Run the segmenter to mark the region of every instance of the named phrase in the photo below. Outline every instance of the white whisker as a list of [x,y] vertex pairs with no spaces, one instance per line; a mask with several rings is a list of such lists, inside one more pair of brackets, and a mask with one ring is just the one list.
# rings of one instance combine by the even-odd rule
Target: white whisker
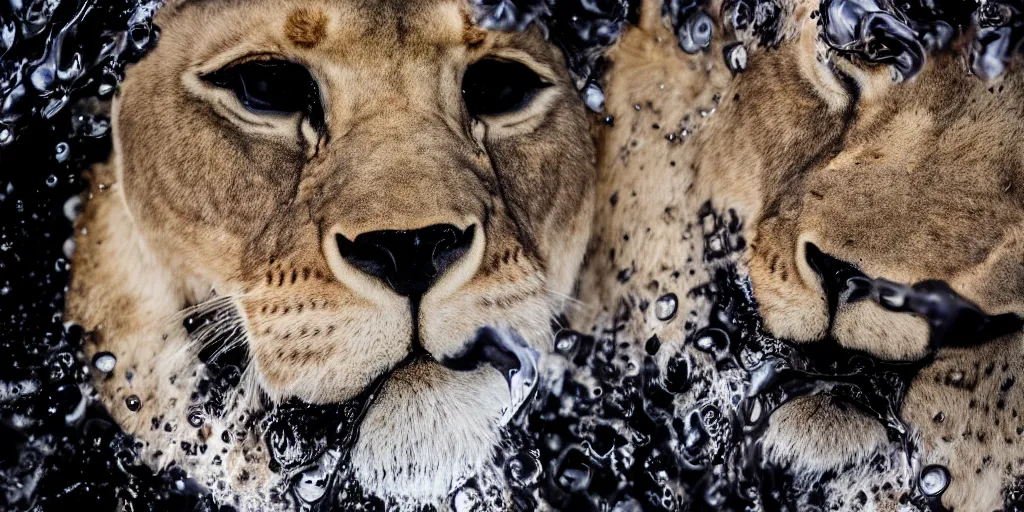
[[224,342],[221,346],[217,348],[211,356],[210,359],[214,361],[218,359],[227,352],[244,345],[245,340],[241,333],[238,333]]
[[179,323],[192,314],[199,312],[219,312],[229,307],[236,305],[239,300],[247,295],[224,295],[186,307],[167,317],[166,321],[174,323]]
[[598,310],[600,308],[595,304],[590,304],[580,300],[579,299],[563,293],[558,292],[549,288],[546,288],[547,293],[555,297],[556,297],[564,303],[566,307],[570,307],[578,311],[584,311],[582,312],[592,313]]

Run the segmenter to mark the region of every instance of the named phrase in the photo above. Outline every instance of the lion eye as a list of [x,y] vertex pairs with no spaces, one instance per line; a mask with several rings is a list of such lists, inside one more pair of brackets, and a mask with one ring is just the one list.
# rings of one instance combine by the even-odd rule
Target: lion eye
[[462,84],[462,93],[465,104],[470,114],[476,117],[509,113],[522,109],[532,100],[537,91],[550,85],[523,63],[491,59],[485,59],[470,66],[465,73]]
[[258,113],[279,114],[304,113],[310,116],[310,121],[316,124],[323,119],[319,90],[316,82],[308,70],[303,66],[292,62],[276,60],[252,61],[239,64],[234,64],[204,76],[203,79],[216,86],[233,91],[239,102],[251,111]]

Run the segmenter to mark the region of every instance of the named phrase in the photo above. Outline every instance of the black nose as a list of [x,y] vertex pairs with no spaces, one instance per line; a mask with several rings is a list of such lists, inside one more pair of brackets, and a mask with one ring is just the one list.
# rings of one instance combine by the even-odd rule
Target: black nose
[[451,224],[438,224],[415,230],[385,230],[362,233],[351,241],[337,233],[336,238],[341,255],[345,260],[365,273],[380,279],[402,296],[418,296],[426,292],[443,273],[467,252],[473,240],[475,224],[463,231]]

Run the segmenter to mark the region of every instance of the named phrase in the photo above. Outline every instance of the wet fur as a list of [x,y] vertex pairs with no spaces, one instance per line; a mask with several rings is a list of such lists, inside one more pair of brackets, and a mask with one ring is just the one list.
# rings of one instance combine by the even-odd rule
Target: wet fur
[[[992,84],[968,75],[962,59],[955,53],[931,57],[921,74],[906,83],[893,83],[889,69],[858,64],[827,54],[812,16],[817,2],[784,2],[784,37],[778,48],[758,48],[755,40],[746,41],[750,56],[747,70],[733,77],[722,61],[722,45],[744,34],[722,36],[725,29],[717,19],[714,42],[706,54],[688,55],[680,51],[656,8],[645,5],[640,27],[629,30],[611,56],[606,88],[607,108],[615,126],[600,128],[597,210],[580,300],[592,307],[575,317],[581,325],[607,328],[620,308],[642,308],[626,322],[622,335],[643,341],[655,333],[665,346],[708,359],[683,341],[707,310],[706,300],[686,293],[708,281],[700,227],[692,224],[706,200],[717,210],[736,209],[750,247],[738,259],[747,267],[768,332],[799,343],[812,343],[831,335],[841,346],[890,360],[917,360],[930,355],[927,326],[921,318],[888,312],[869,302],[843,306],[831,320],[826,295],[803,253],[807,242],[873,276],[906,283],[940,278],[991,314],[1024,311],[1024,144],[1024,79],[1016,70]],[[1019,382],[1024,338],[1017,333],[971,349],[940,349],[913,383],[900,412],[923,447],[919,468],[935,463],[947,466],[954,477],[942,503],[957,510],[986,511],[1002,507],[1003,489],[1023,473],[1024,447],[1017,431],[1024,408]],[[877,421],[821,395],[795,401],[776,411],[764,438],[765,453],[774,461],[815,473],[861,467],[878,454],[898,454]],[[675,319],[663,323],[642,307],[668,291],[685,298]],[[901,490],[869,492],[873,506],[889,510],[917,478],[910,468],[899,469]],[[852,498],[848,480],[827,492]],[[689,137],[683,142],[665,140],[686,126]],[[720,13],[720,3],[712,2],[709,13]]]
[[[782,44],[776,49],[751,49],[749,69],[734,78],[722,64],[720,37],[706,55],[686,56],[660,20],[660,9],[645,8],[640,28],[629,31],[613,53],[605,91],[614,126],[592,125],[600,140],[594,233],[574,315],[578,326],[601,328],[623,307],[638,308],[669,292],[685,297],[675,318],[662,323],[649,306],[622,334],[643,340],[656,333],[665,345],[661,357],[681,348],[695,358],[707,358],[683,343],[709,304],[685,293],[709,280],[696,214],[706,201],[738,211],[750,247],[740,258],[747,266],[769,331],[798,342],[815,342],[830,333],[840,344],[887,359],[917,359],[928,352],[923,321],[863,303],[840,310],[831,323],[822,287],[804,259],[804,241],[875,276],[911,283],[928,278],[943,279],[991,313],[1023,310],[1021,163],[1021,80],[1015,73],[992,85],[965,75],[958,57],[932,58],[921,75],[905,84],[892,84],[888,71],[825,57],[808,2],[788,2]],[[144,439],[166,444],[168,435],[148,432],[151,411],[179,411],[178,429],[187,430],[180,404],[158,378],[183,372],[156,364],[168,348],[186,344],[183,330],[165,320],[207,295],[210,279],[182,269],[181,247],[150,247],[124,205],[125,186],[143,189],[151,202],[197,196],[157,173],[143,182],[120,179],[116,171],[124,154],[143,151],[121,147],[111,165],[94,168],[92,198],[82,219],[68,314],[97,332],[91,351],[112,350],[120,357],[116,372],[99,386],[120,421]],[[1024,400],[1007,378],[1022,376],[1020,337],[1010,336],[975,349],[943,349],[915,381],[901,412],[924,447],[921,465],[945,464],[954,477],[943,504],[961,511],[999,508],[1003,489],[1022,469],[1017,427]],[[185,247],[212,251],[195,259],[250,286],[237,293],[262,295],[248,310],[250,322],[265,321],[272,330],[302,326],[261,316],[298,306],[289,299],[342,290],[309,234],[264,221],[261,214],[278,208],[225,186],[224,175],[205,175],[197,168],[185,170],[211,200],[156,206],[152,223],[186,239]],[[876,474],[865,468],[874,455],[895,453],[876,422],[823,396],[792,402],[774,414],[764,441],[767,454],[776,461],[818,472],[854,466],[846,475]],[[321,344],[304,352],[268,353],[261,387],[326,401],[314,361],[333,356]],[[484,273],[504,282],[527,284],[536,253],[505,228],[511,248],[483,256]],[[383,196],[385,210],[347,216],[354,230],[409,205],[386,202],[399,197],[421,205],[420,187],[376,181],[343,193]],[[166,115],[156,115],[136,130],[139,148],[161,147],[160,137],[177,136],[199,118],[196,101],[178,98],[181,103],[156,105],[157,112],[185,111],[186,118],[154,128]],[[149,100],[176,86],[173,73],[134,71],[125,86],[125,103],[135,87]],[[206,221],[225,218],[238,220],[228,236],[241,236],[245,253],[227,259]],[[536,136],[521,156],[509,145],[504,156],[536,165],[566,149]],[[412,394],[420,383],[452,379],[434,366],[394,377],[393,384]],[[235,445],[236,467],[258,482],[266,461],[254,445],[244,450]],[[581,218],[564,212],[550,217],[557,233],[581,240],[587,229]],[[553,272],[559,294],[569,294],[575,258],[565,258]],[[258,177],[302,197],[317,187],[300,187],[283,172]],[[247,148],[282,168],[299,165],[305,156]],[[217,141],[192,138],[179,141],[214,159],[224,154]],[[368,452],[365,481],[400,459]],[[397,439],[396,447],[416,447],[417,436],[399,426],[398,431],[382,430],[380,439]],[[325,46],[302,22],[290,39],[300,46]],[[885,489],[870,496],[877,509],[894,509],[900,494]],[[398,124],[365,135],[364,148],[386,143]],[[145,405],[141,414],[129,414],[119,403],[129,393],[139,393]],[[831,491],[860,491],[865,478],[838,479]],[[482,427],[473,447],[444,447],[463,454],[494,441]],[[162,49],[185,47],[167,21]],[[512,311],[502,307],[497,318],[527,319],[541,309]],[[578,110],[565,123],[565,134],[584,131]],[[259,35],[270,25],[225,17]],[[451,392],[494,388],[495,382],[463,383]],[[555,190],[529,182],[512,185],[520,193]],[[914,477],[896,463],[890,472],[905,485]],[[685,125],[690,135],[682,144],[664,139]],[[561,185],[589,181],[582,170],[564,176]],[[287,19],[284,7],[257,10],[271,19]],[[481,43],[477,32],[454,35],[473,47]],[[373,321],[397,322],[403,312],[384,312]],[[429,210],[397,222],[426,223]],[[183,21],[202,12],[174,6]],[[442,466],[434,459],[418,466],[428,473]],[[122,115],[116,127],[120,133],[134,130]],[[823,63],[834,62],[849,78],[842,79]],[[283,206],[282,219],[302,215]],[[417,451],[400,448],[396,452],[415,459]],[[129,384],[122,373],[129,367],[136,374]],[[328,35],[338,21],[329,14]],[[378,13],[393,15],[384,2]],[[589,158],[585,150],[568,160]],[[400,408],[404,398],[387,403]]]
[[[408,301],[342,261],[334,242],[336,232],[350,238],[370,230],[419,228],[438,223],[478,226],[474,245],[421,300],[419,348],[437,361],[460,352],[480,325],[499,323],[513,327],[542,352],[550,349],[550,319],[571,293],[589,232],[595,160],[584,113],[564,66],[564,56],[535,31],[519,34],[487,33],[468,25],[467,6],[455,1],[202,1],[170,2],[157,16],[163,34],[156,50],[129,71],[113,107],[114,151],[109,162],[92,169],[86,211],[75,224],[79,234],[66,316],[92,332],[87,355],[109,350],[119,358],[113,374],[96,378],[100,397],[123,426],[146,444],[146,459],[160,467],[176,460],[203,483],[230,482],[227,492],[243,492],[250,508],[261,508],[275,479],[253,417],[291,396],[319,404],[348,400],[405,359],[414,347]],[[461,374],[422,360],[399,369],[387,380],[363,423],[352,453],[352,470],[369,493],[433,501],[442,499],[458,482],[491,460],[501,409],[509,399],[503,378],[490,368]],[[268,119],[246,112],[229,93],[211,88],[197,77],[254,51],[272,53],[306,63],[322,83],[327,129],[325,134],[298,117]],[[226,415],[194,428],[185,421],[202,367],[195,358],[202,345],[189,339],[181,322],[189,312],[212,307],[236,309],[250,362]],[[484,124],[467,119],[461,107],[460,74],[467,64],[489,53],[526,61],[552,83],[523,116]],[[124,405],[130,394],[142,398],[142,410],[133,413]],[[186,457],[183,442],[204,451]]]

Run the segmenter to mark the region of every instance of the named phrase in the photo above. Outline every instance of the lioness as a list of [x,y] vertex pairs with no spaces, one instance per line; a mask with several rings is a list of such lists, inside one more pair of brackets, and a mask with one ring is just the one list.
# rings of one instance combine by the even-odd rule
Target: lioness
[[[986,511],[1002,508],[1005,490],[1024,474],[1024,394],[1019,383],[1024,374],[1020,315],[1024,313],[1024,77],[1016,66],[989,82],[970,73],[971,29],[932,49],[916,39],[887,2],[786,0],[776,2],[731,0],[683,13],[714,25],[714,38],[692,55],[692,32],[672,32],[660,6],[644,6],[640,26],[627,32],[608,58],[607,109],[615,124],[603,131],[599,147],[598,208],[581,300],[601,310],[577,314],[577,324],[600,327],[625,320],[619,336],[639,341],[658,336],[662,364],[679,349],[695,362],[693,381],[715,382],[717,369],[708,355],[693,346],[709,305],[697,291],[720,262],[700,259],[706,254],[736,254],[732,259],[749,268],[751,289],[769,333],[801,344],[823,341],[892,361],[924,364],[897,412],[919,450],[906,453],[875,417],[826,393],[790,401],[772,415],[762,443],[769,461],[788,465],[811,482],[829,474],[834,483],[822,488],[825,509],[894,509],[922,495],[955,510]],[[714,211],[734,211],[735,239],[708,238],[707,227],[695,222],[709,201]],[[653,305],[667,297],[680,299],[679,314],[666,315]],[[677,400],[684,410],[702,405],[691,397],[707,385]],[[857,48],[875,57],[873,63],[857,57]],[[881,454],[885,464],[868,464]]]
[[[365,398],[346,465],[367,493],[434,502],[492,458],[501,417],[511,406],[507,379],[490,367],[459,373],[439,364],[467,353],[480,325],[503,326],[540,352],[550,347],[550,321],[571,294],[589,234],[596,162],[583,105],[568,75],[563,54],[536,30],[506,33],[484,30],[472,22],[469,4],[460,0],[304,0],[270,1],[184,0],[169,2],[157,15],[162,40],[149,56],[130,69],[113,104],[113,153],[108,162],[90,170],[87,209],[77,221],[77,250],[65,317],[92,332],[86,351],[96,364],[98,393],[119,423],[145,443],[145,458],[159,468],[173,462],[190,470],[215,492],[244,492],[243,507],[266,509],[275,482],[292,479],[311,462],[305,446],[285,433],[264,438],[259,421],[265,412],[290,399],[323,405]],[[283,464],[266,453],[274,449],[304,466]],[[323,482],[313,482],[312,503],[324,495]]]

